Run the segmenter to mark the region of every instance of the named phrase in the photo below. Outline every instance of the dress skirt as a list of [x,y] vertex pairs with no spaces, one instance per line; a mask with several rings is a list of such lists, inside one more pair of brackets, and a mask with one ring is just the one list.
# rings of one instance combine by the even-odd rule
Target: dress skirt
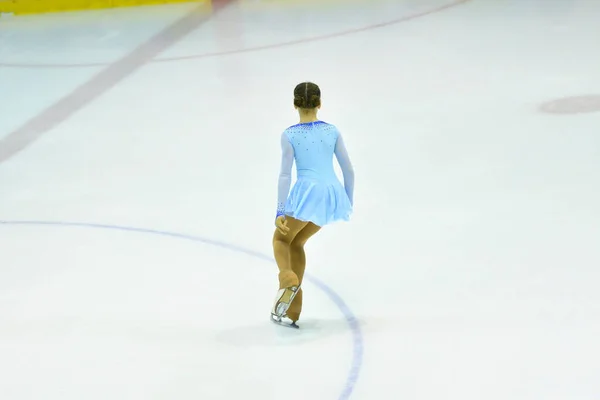
[[285,214],[302,221],[309,221],[319,226],[323,226],[338,221],[348,221],[352,212],[352,205],[341,183],[336,179],[325,181],[304,177],[299,177],[290,192],[285,205]]

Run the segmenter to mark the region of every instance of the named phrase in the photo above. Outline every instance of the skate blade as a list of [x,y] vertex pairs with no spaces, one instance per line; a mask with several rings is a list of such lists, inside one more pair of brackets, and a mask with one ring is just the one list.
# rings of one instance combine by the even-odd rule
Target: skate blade
[[295,322],[291,322],[291,323],[283,321],[282,318],[275,315],[271,314],[271,319],[274,323],[279,325],[282,326],[290,328],[299,329],[299,327]]
[[296,287],[288,288],[284,289],[280,289],[280,294],[282,290],[283,292],[281,295],[276,301],[274,306],[272,310],[272,315],[277,315],[275,316],[281,317],[285,316],[287,311],[297,294],[301,286]]

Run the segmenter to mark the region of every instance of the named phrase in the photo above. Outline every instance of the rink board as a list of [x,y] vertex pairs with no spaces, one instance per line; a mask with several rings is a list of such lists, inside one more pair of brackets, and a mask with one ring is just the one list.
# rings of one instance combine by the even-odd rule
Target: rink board
[[210,3],[212,0],[0,0],[0,13],[6,13],[18,15],[58,12],[76,11],[125,7],[182,3],[197,3],[201,4]]

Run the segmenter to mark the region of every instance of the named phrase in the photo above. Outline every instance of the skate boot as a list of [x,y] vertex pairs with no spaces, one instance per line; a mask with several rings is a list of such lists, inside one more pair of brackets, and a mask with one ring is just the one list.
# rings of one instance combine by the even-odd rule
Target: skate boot
[[294,299],[299,290],[299,286],[292,286],[292,287],[281,289],[278,291],[271,313],[271,317],[272,321],[281,325],[293,327],[298,328],[298,327],[294,321],[288,322],[287,320],[283,320],[284,318],[288,319],[286,313],[290,305]]

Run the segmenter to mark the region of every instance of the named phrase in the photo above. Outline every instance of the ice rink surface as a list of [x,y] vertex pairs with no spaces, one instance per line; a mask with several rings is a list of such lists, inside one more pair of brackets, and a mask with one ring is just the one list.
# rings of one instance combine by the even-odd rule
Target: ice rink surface
[[[308,399],[427,400],[598,400],[600,391],[600,117],[600,50],[600,3],[594,0],[494,0],[318,1],[241,1],[205,6],[193,4],[0,19],[0,400]],[[309,243],[302,330],[288,330],[269,323],[269,312],[277,287],[277,269],[270,259],[282,130],[297,121],[291,98],[294,85],[306,79],[320,84],[323,94],[322,119],[337,125],[343,134],[356,170],[355,213],[351,222],[326,227]]]

